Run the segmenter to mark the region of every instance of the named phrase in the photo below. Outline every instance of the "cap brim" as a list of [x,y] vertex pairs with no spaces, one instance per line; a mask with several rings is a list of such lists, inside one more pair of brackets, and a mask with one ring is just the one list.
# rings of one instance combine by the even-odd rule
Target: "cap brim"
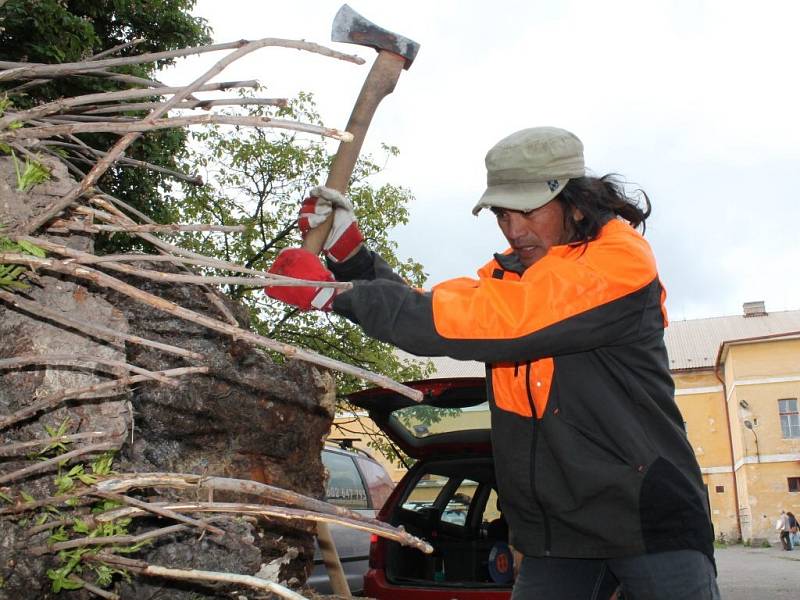
[[476,215],[484,208],[494,207],[525,211],[533,210],[546,204],[558,195],[565,187],[569,179],[560,179],[557,186],[553,187],[547,182],[540,182],[505,184],[497,184],[489,186],[471,212]]

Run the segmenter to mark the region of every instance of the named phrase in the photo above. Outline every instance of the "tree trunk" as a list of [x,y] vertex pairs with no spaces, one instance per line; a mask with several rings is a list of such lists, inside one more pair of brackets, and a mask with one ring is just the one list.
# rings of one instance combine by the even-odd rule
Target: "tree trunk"
[[[147,380],[124,392],[97,398],[71,400],[1,431],[5,444],[47,438],[49,429],[66,435],[103,431],[108,437],[71,442],[69,451],[95,441],[122,440],[112,468],[120,472],[174,472],[251,479],[317,497],[323,493],[322,441],[330,426],[336,401],[331,375],[307,363],[289,360],[281,365],[248,344],[154,310],[117,293],[88,287],[76,280],[42,275],[23,295],[75,321],[103,326],[201,353],[210,372],[176,379],[177,387]],[[217,516],[212,523],[229,533],[222,538],[190,529],[159,538],[133,556],[163,566],[260,575],[292,586],[304,581],[313,556],[313,523]],[[24,355],[84,355],[131,364],[153,371],[192,365],[186,359],[145,346],[90,337],[0,302],[0,359]],[[54,596],[47,571],[63,565],[54,555],[30,556],[25,549],[46,544],[53,530],[27,535],[47,511],[0,515],[0,598],[42,598]],[[8,415],[60,390],[84,387],[128,374],[120,371],[44,365],[0,371],[0,416]],[[0,161],[0,223],[11,225],[25,221],[74,184],[59,163],[52,162],[52,179],[28,194],[17,193],[13,160],[3,157]],[[135,577],[130,584],[121,580],[117,591],[123,598],[174,599],[230,597],[230,587]],[[220,317],[202,287],[129,280],[131,284],[203,314]],[[17,501],[21,490],[38,500],[56,494],[56,468],[6,484],[0,491]],[[133,492],[141,499],[209,500],[208,494],[147,490]],[[33,454],[0,458],[0,477],[36,463],[36,448]],[[133,520],[129,534],[172,524],[156,517]],[[76,235],[58,238],[76,248],[91,251],[91,237]],[[60,469],[62,474],[82,462],[87,474],[98,453],[82,456]],[[218,295],[243,327],[247,321],[244,310]],[[248,501],[253,499],[217,492],[214,501]],[[63,514],[50,513],[49,521],[59,519],[72,510],[58,505]],[[153,263],[147,268],[173,270],[167,263]],[[70,597],[91,597],[89,591],[79,590]],[[84,569],[82,579],[94,582],[93,574]]]

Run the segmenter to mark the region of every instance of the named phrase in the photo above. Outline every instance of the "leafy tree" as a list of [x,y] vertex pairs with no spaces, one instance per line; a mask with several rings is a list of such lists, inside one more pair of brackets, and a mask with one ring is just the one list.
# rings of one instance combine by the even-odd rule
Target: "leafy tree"
[[[201,233],[188,235],[181,244],[199,252],[265,271],[283,248],[300,245],[301,239],[295,222],[300,204],[310,188],[324,181],[332,159],[332,151],[326,143],[303,134],[218,126],[195,133],[183,161],[183,171],[203,173],[207,184],[202,187],[185,186],[182,196],[172,199],[182,221],[247,226],[244,234]],[[391,346],[365,336],[360,328],[335,315],[302,312],[270,299],[260,290],[231,285],[226,292],[243,301],[250,311],[254,328],[265,336],[311,349],[333,358],[402,380],[424,377],[432,368],[426,363],[399,359]],[[411,259],[403,261],[396,256],[397,245],[386,234],[394,226],[406,223],[408,218],[407,204],[414,198],[407,189],[390,184],[372,185],[372,179],[383,169],[374,158],[361,156],[348,188],[360,226],[370,248],[375,249],[412,285],[420,286],[425,278],[421,265]],[[285,108],[255,107],[248,111],[251,115],[271,116],[321,124],[312,96],[302,93]],[[340,374],[338,390],[343,394],[363,386],[362,382]],[[397,155],[398,148],[383,145],[385,161]]]
[[[100,52],[139,39],[143,42],[114,54],[119,56],[176,49],[210,42],[210,31],[205,21],[190,14],[196,0],[9,0],[0,9],[0,60],[23,62],[59,63],[84,60]],[[115,165],[99,182],[102,188],[160,221],[170,219],[159,197],[160,189],[169,189],[172,183],[168,177],[156,172],[130,169]],[[104,77],[87,76],[58,78],[17,91],[20,81],[0,83],[0,92],[7,91],[16,107],[24,108],[63,97],[122,89],[130,86]],[[185,131],[177,129],[151,132],[144,135],[125,152],[127,156],[169,168],[175,168],[174,157],[179,154],[187,139]],[[114,72],[152,79],[160,68],[174,61],[166,60],[155,63],[115,68]],[[81,136],[93,147],[104,150],[114,143],[116,136],[103,134]],[[81,170],[88,170],[87,165],[75,164]]]

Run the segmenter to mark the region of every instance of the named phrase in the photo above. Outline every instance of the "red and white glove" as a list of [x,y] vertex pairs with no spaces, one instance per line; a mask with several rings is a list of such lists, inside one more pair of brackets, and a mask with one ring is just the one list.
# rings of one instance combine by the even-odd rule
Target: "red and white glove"
[[[306,250],[299,248],[287,248],[280,253],[268,272],[273,274],[282,275],[299,279],[325,282],[335,280],[331,272],[322,265],[318,256]],[[330,311],[332,303],[339,290],[332,288],[325,288],[306,286],[267,286],[265,290],[268,296],[294,306],[303,311],[314,310]]]
[[325,241],[323,248],[324,254],[334,262],[341,262],[353,254],[365,240],[357,225],[352,205],[346,196],[333,189],[320,186],[310,189],[310,196],[304,200],[301,206],[298,222],[303,239],[309,231],[323,223],[333,211],[333,220],[331,229]]

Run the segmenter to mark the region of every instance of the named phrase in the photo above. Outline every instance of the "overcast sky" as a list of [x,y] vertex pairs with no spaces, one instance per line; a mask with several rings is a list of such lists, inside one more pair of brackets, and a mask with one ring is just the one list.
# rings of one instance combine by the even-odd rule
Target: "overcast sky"
[[[468,275],[506,245],[490,212],[474,218],[469,211],[485,187],[484,153],[499,139],[526,126],[553,125],[571,130],[583,140],[587,165],[595,174],[617,172],[646,191],[654,204],[646,235],[654,248],[673,320],[740,313],[743,301],[764,300],[770,311],[800,309],[800,206],[797,189],[800,172],[800,34],[800,2],[789,0],[740,1],[454,0],[352,0],[349,5],[373,22],[422,44],[417,60],[378,109],[364,148],[376,152],[381,142],[399,146],[402,154],[387,165],[385,180],[408,187],[415,195],[409,225],[394,232],[402,256],[411,256],[425,265],[430,285],[447,278]],[[368,59],[363,66],[284,49],[265,49],[230,66],[217,80],[257,78],[268,87],[266,96],[292,96],[301,90],[314,92],[325,124],[342,129],[376,52],[330,41],[330,27],[340,0],[198,0],[195,13],[207,19],[218,42],[276,36],[318,42]],[[188,59],[162,77],[169,83],[187,83],[221,55]]]

